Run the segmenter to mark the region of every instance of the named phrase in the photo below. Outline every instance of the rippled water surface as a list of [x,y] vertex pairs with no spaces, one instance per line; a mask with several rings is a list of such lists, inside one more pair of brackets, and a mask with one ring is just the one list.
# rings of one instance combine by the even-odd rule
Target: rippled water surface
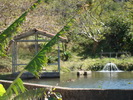
[[94,88],[111,89],[133,89],[133,72],[111,72],[113,73],[107,72],[92,72],[86,76],[81,75],[81,76],[78,77],[76,73],[62,73],[60,78],[41,79],[37,80],[39,79],[26,80],[26,82],[34,83],[38,84],[53,85],[55,86],[56,85],[64,87],[79,88]]

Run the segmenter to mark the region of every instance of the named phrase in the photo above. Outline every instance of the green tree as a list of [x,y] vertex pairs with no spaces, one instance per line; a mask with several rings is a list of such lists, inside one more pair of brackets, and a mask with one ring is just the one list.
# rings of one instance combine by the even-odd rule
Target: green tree
[[[123,18],[119,17],[114,17],[107,23],[106,24],[110,29],[108,33],[106,34],[105,35],[106,39],[104,40],[106,48],[108,48],[109,51],[113,51],[117,52],[122,51],[130,51],[130,48],[132,44],[132,41],[133,37],[130,33],[130,23],[126,22],[125,21]],[[108,49],[104,50],[105,51]]]
[[[103,43],[109,41],[107,40],[112,40],[112,42],[114,38],[109,36],[108,36],[108,35],[112,33],[113,36],[114,31],[118,31],[114,33],[116,33],[120,35],[117,37],[117,41],[118,39],[123,42],[121,44],[119,41],[119,45],[123,45],[120,51],[123,49],[123,50],[127,50],[131,51],[132,37],[132,10],[130,9],[133,9],[131,5],[132,5],[132,3],[131,1],[125,2],[116,2],[112,0],[93,0],[91,3],[91,5],[86,4],[80,7],[84,8],[83,9],[79,16],[77,16],[77,22],[76,20],[77,25],[75,25],[75,29],[73,32],[74,34],[70,36],[74,36],[75,34],[75,37],[79,38],[79,41],[76,40],[73,42],[77,43],[77,50],[80,49],[84,49],[84,51],[83,54],[85,52],[89,54],[89,53],[94,54],[97,52],[100,52],[102,48],[106,47],[107,48],[109,44],[107,44]],[[114,27],[118,28],[118,30],[112,27],[110,23],[113,23],[115,26]],[[122,36],[124,37],[122,41],[121,39],[121,35]],[[125,36],[121,34],[125,34],[126,38]],[[109,50],[110,49],[105,49],[105,50]],[[83,50],[79,50],[79,51],[83,51]],[[120,26],[117,26],[115,25],[119,25]],[[107,36],[109,37],[107,38],[106,38]],[[104,42],[101,42],[103,41],[104,39]],[[76,49],[75,46],[74,48]],[[114,50],[113,48],[112,51]],[[118,19],[118,23],[117,21]],[[120,27],[122,28],[119,28]],[[122,32],[124,33],[121,33]],[[117,45],[118,47],[118,44]],[[125,44],[127,45],[124,45]]]

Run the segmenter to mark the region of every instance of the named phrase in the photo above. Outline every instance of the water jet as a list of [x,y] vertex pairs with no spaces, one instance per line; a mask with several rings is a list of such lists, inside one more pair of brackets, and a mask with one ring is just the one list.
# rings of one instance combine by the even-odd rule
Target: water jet
[[115,65],[117,64],[115,64],[111,62],[109,64],[108,62],[100,72],[124,72],[120,70],[119,70],[117,66]]

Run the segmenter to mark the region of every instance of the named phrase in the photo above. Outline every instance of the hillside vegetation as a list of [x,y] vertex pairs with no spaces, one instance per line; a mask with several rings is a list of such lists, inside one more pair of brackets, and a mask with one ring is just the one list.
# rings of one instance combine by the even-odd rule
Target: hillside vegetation
[[[75,21],[74,22],[69,31],[63,36],[68,38],[68,42],[66,43],[61,44],[61,55],[62,61],[71,61],[69,60],[74,61],[74,56],[80,57],[82,63],[84,60],[85,62],[90,58],[95,58],[99,57],[100,52],[127,52],[129,57],[133,55],[133,13],[132,15],[133,7],[133,2],[130,0],[125,1],[127,2],[122,2],[115,0],[44,0],[37,8],[29,13],[26,17],[26,19],[22,25],[17,30],[17,34],[21,34],[27,31],[35,28],[48,31],[49,32],[55,34],[68,22],[70,18],[74,16]],[[2,32],[11,24],[23,13],[37,0],[0,0],[0,32]],[[20,52],[25,55],[27,55],[23,53],[30,52],[25,49],[26,48],[28,44],[24,43],[26,44],[22,44],[18,47],[24,52]],[[49,61],[53,62],[57,60],[57,58],[49,56],[51,54],[48,54]],[[28,58],[27,56],[28,61],[33,55],[29,53]],[[21,56],[21,53],[20,55],[22,59],[20,62],[25,62],[24,60],[25,58]],[[52,52],[54,57],[56,50],[55,48]],[[9,55],[9,60],[10,62],[11,52],[7,55]],[[80,10],[77,14],[76,10],[78,9]],[[6,58],[1,58],[1,62],[2,60],[3,59],[8,59]],[[95,62],[101,62],[96,60],[95,60]],[[128,59],[129,63],[132,61]],[[89,70],[91,69],[87,69],[88,67],[85,69]],[[3,66],[2,62],[1,65]],[[121,56],[123,55],[118,55]]]

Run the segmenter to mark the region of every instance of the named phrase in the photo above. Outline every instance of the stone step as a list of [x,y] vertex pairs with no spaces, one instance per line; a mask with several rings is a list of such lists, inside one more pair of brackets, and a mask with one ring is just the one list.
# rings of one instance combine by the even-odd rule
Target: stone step
[[91,71],[78,71],[77,73],[78,77],[80,75],[87,75],[91,74]]

